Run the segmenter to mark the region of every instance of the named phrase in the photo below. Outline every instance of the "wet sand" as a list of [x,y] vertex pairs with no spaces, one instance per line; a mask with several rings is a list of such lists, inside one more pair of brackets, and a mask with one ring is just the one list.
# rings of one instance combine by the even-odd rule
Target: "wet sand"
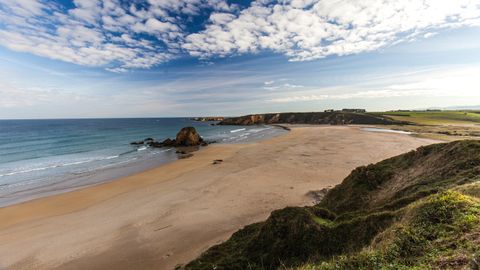
[[[332,126],[293,126],[288,134],[260,142],[234,145],[212,145],[197,152],[191,158],[180,160],[137,174],[99,185],[6,207],[0,209],[0,269],[173,269],[176,265],[188,262],[210,246],[224,241],[234,232],[245,225],[265,219],[271,211],[288,206],[312,205],[313,199],[305,195],[308,191],[320,189],[338,184],[356,167],[379,161],[436,141],[401,134],[363,131],[360,127]],[[224,160],[219,164],[211,164],[216,159]]]

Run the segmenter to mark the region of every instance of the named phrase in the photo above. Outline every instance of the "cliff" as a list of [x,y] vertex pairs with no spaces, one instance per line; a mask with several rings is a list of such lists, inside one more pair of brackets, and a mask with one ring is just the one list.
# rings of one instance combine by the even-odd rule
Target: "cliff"
[[236,117],[227,118],[220,122],[219,125],[246,125],[269,124],[329,124],[333,125],[356,124],[388,125],[391,124],[406,124],[403,122],[396,121],[387,117],[365,113],[341,112],[316,112],[298,113],[292,112],[294,113],[282,113],[258,114]]
[[453,143],[432,145],[371,165],[357,168],[339,185],[328,192],[319,204],[311,207],[292,207],[274,211],[266,221],[250,225],[237,232],[226,242],[209,249],[197,259],[186,265],[185,269],[297,269],[301,270],[330,269],[480,269],[480,141],[458,141]]

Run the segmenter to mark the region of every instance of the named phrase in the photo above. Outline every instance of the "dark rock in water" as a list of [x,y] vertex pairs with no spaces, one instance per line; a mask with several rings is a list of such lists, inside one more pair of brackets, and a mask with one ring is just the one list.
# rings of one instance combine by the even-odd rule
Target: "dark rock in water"
[[184,127],[177,133],[176,140],[176,145],[179,146],[195,146],[200,145],[203,141],[203,140],[197,132],[195,128],[193,127]]
[[157,147],[155,148],[163,147],[163,144],[159,142],[155,141],[150,141],[152,142],[148,142],[148,145],[152,147]]
[[143,145],[144,143],[144,141],[138,141],[136,142],[132,142],[129,144],[134,145]]
[[179,154],[187,154],[187,152],[183,150],[177,150],[176,153]]
[[[198,146],[207,146],[208,142],[204,141],[203,139],[197,132],[194,127],[184,127],[177,133],[176,139],[172,139],[168,138],[161,142],[156,141],[152,138],[147,138],[142,141],[131,142],[130,145],[143,145],[145,144],[151,147],[157,147],[155,148],[164,147],[190,147],[195,146],[198,148]],[[182,150],[179,152],[183,154],[184,150]]]
[[172,139],[168,138],[166,139],[162,142],[163,147],[164,146],[176,146],[176,141],[174,140],[170,140]]

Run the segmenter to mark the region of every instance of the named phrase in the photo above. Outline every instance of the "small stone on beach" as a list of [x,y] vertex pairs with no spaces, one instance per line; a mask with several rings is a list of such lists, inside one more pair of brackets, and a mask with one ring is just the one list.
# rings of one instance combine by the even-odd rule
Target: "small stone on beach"
[[220,164],[224,161],[221,159],[216,159],[218,160],[214,160],[212,164],[217,165],[215,164]]

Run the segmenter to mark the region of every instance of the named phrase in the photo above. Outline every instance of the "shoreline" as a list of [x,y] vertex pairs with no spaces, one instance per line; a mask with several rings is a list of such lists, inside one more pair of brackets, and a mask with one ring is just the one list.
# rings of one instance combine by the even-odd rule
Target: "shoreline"
[[[149,156],[142,156],[135,158],[136,160],[111,164],[106,167],[97,168],[93,170],[80,173],[65,173],[59,182],[60,176],[54,176],[55,181],[33,181],[30,188],[28,183],[25,188],[11,191],[12,192],[0,193],[0,208],[6,207],[33,200],[65,193],[106,183],[147,171],[177,161],[182,158],[175,152],[177,148],[165,147],[165,149],[153,148],[143,152],[151,151],[153,153],[145,153]],[[271,125],[274,128],[279,130],[270,134],[264,131],[251,137],[241,142],[218,142],[212,145],[225,144],[246,144],[269,139],[278,136],[284,135],[285,128]],[[138,150],[134,148],[133,152]],[[192,151],[193,154],[198,151]]]
[[[338,184],[355,167],[378,161],[436,141],[416,138],[401,134],[390,134],[361,131],[359,127],[343,126],[319,126],[301,127],[291,126],[292,132],[263,141],[246,144],[222,144],[212,145],[197,152],[191,158],[179,160],[139,173],[101,184],[0,208],[0,267],[19,269],[86,269],[114,268],[119,269],[170,269],[179,264],[188,262],[210,246],[226,239],[236,230],[248,224],[265,219],[271,211],[288,206],[310,205],[314,200],[306,195],[308,191],[317,190]],[[221,164],[211,164],[216,159],[224,160]],[[43,244],[51,242],[48,248]]]

